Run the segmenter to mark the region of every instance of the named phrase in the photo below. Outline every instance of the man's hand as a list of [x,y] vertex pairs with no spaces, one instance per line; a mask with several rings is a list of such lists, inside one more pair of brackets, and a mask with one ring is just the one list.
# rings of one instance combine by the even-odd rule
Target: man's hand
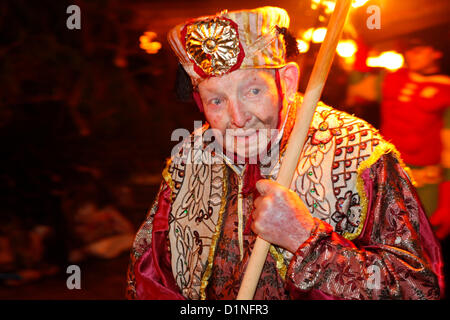
[[256,187],[261,196],[256,199],[254,203],[255,207],[253,214],[252,230],[265,240],[271,243],[282,247],[294,254],[301,244],[308,239],[314,226],[314,221],[312,216],[303,202],[297,194],[274,181],[263,179],[256,182]]

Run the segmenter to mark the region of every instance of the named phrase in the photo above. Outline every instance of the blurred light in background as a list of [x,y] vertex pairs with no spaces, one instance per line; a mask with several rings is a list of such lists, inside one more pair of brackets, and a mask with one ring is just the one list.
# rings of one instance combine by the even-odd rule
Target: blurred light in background
[[[311,9],[315,10],[319,8],[319,6],[323,6],[326,14],[329,14],[333,12],[335,7],[335,2],[337,1],[325,0],[311,0]],[[352,6],[353,8],[357,8],[362,6],[366,4],[369,0],[353,0]]]
[[333,12],[335,7],[335,1],[325,0],[312,0],[311,3],[311,9],[315,10],[320,7],[318,6],[323,6],[326,14],[329,14]]
[[313,28],[310,28],[303,32],[303,34],[301,36],[302,39],[308,42],[312,39],[312,35],[314,30]]
[[340,40],[337,46],[337,53],[340,57],[347,58],[353,57],[357,50],[357,46],[354,40],[349,39],[347,40]]
[[157,34],[156,33],[151,31],[147,31],[139,38],[140,42],[140,48],[146,51],[147,53],[152,54],[156,54],[162,46],[160,42],[155,41],[151,41],[156,38]]
[[326,14],[330,14],[334,11],[335,7],[335,1],[324,1],[323,4],[325,7],[325,12]]
[[322,0],[311,0],[311,9],[316,10],[318,7],[321,1]]
[[328,30],[324,27],[323,27],[315,29],[312,33],[312,42],[315,43],[319,43],[323,42],[324,39],[327,31]]
[[354,0],[352,4],[353,9],[354,8],[357,8],[362,6],[367,3],[368,0]]
[[297,47],[300,53],[304,53],[308,51],[309,49],[309,43],[301,39],[300,39],[298,40],[297,41]]
[[366,62],[367,66],[372,67],[382,67],[392,71],[394,71],[402,67],[404,63],[404,59],[402,55],[401,54],[394,51],[384,51],[386,52],[382,52],[379,56],[367,58]]

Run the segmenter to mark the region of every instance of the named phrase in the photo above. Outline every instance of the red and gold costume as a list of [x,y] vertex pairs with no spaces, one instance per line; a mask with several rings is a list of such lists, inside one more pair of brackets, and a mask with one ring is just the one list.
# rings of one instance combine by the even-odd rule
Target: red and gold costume
[[[317,108],[290,189],[300,197],[314,218],[315,225],[308,239],[293,253],[275,245],[271,246],[255,295],[256,299],[438,299],[441,293],[442,273],[441,252],[409,178],[394,147],[383,140],[375,129],[362,120],[321,104]],[[297,96],[294,102],[287,105],[287,114],[279,134],[272,145],[280,150],[280,157],[273,155],[273,165],[238,165],[220,152],[207,152],[206,125],[185,140],[179,152],[170,159],[163,173],[163,181],[156,199],[135,238],[128,275],[128,297],[135,299],[235,299],[256,237],[249,226],[253,203],[257,195],[251,185],[258,172],[266,179],[276,180],[301,97]],[[262,68],[280,68],[286,65],[284,42],[280,30],[289,26],[288,14],[280,8],[265,7],[252,10],[221,13],[212,17],[204,17],[176,27],[169,33],[169,41],[194,85],[209,77],[220,75],[239,69]],[[279,85],[279,97],[283,96]]]
[[[316,226],[309,239],[302,244],[294,254],[276,246],[271,246],[254,299],[439,299],[442,266],[440,248],[434,236],[412,185],[393,146],[385,142],[371,126],[359,119],[321,104],[317,109],[291,188],[299,195],[315,218]],[[248,230],[247,221],[252,209],[254,194],[243,195],[245,168],[232,164],[225,158],[222,164],[187,164],[193,155],[189,152],[192,142],[189,138],[179,155],[181,162],[172,158],[163,173],[164,181],[153,205],[135,240],[128,277],[128,297],[139,299],[232,299],[236,297],[256,235]],[[270,179],[276,179],[279,162],[271,173],[263,176]],[[374,268],[378,270],[379,286],[372,285]],[[288,135],[292,121],[288,121],[284,131]]]
[[441,163],[441,157],[442,145],[440,136],[443,125],[444,112],[450,105],[450,79],[445,76],[422,76],[418,74],[411,73],[404,68],[396,72],[387,74],[383,82],[382,118],[381,133],[388,139],[400,150],[405,163],[417,166],[437,165]]
[[[406,164],[412,168],[412,173],[415,180],[417,189],[428,216],[434,215],[433,219],[439,224],[443,223],[443,219],[450,220],[450,147],[449,143],[450,131],[450,78],[444,75],[430,75],[426,76],[411,72],[404,68],[396,72],[387,74],[384,79],[382,91],[383,96],[381,113],[382,117],[382,124],[381,131],[384,137],[394,143],[400,151]],[[444,235],[447,230],[439,231]]]

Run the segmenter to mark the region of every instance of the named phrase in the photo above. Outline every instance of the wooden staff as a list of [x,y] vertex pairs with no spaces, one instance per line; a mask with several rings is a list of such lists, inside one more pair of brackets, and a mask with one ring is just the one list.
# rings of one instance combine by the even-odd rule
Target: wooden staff
[[[297,111],[295,124],[289,139],[285,155],[276,181],[280,184],[288,188],[290,187],[294,173],[297,167],[299,159],[315,110],[317,104],[319,100],[329,72],[340,36],[342,32],[352,1],[353,0],[338,0],[333,13],[328,24],[326,36],[321,46],[311,75],[305,92],[303,102],[301,106]],[[270,243],[258,237],[255,243],[252,254],[249,260],[237,298],[237,300],[252,300],[270,247]]]

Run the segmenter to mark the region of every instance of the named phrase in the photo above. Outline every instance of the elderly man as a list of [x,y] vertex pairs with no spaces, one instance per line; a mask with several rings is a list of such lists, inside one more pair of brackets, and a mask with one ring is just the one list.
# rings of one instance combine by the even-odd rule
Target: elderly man
[[440,249],[397,152],[366,122],[322,104],[318,105],[290,190],[279,185],[275,182],[294,121],[296,108],[300,106],[302,98],[297,92],[299,72],[297,64],[286,62],[286,52],[291,42],[287,32],[289,17],[282,8],[265,7],[257,9],[227,12],[191,20],[174,28],[169,35],[169,41],[192,82],[194,96],[208,123],[186,138],[167,163],[159,193],[135,238],[128,275],[128,297],[138,299],[235,299],[257,235],[272,243],[255,294],[255,299],[435,299],[440,297],[441,265]]

